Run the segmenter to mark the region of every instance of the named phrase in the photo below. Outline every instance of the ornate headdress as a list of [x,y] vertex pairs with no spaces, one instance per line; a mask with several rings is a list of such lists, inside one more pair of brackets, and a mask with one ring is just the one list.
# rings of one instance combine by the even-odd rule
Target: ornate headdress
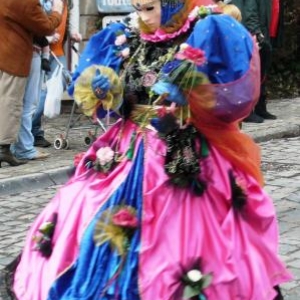
[[[195,5],[195,0],[160,0],[161,4],[162,11],[161,22],[161,27],[160,27],[163,31],[167,33],[171,33],[176,31],[181,28],[187,19],[189,14]],[[149,30],[145,24],[140,20],[140,25],[141,31],[145,33],[149,33]],[[142,0],[138,1],[143,5],[153,2],[153,0]]]
[[166,25],[170,22],[172,21],[173,16],[174,16],[179,13],[183,9],[185,0],[161,0],[162,12],[161,25]]
[[[162,11],[160,31],[161,30],[166,33],[171,34],[179,30],[184,25],[187,20],[189,15],[193,9],[197,6],[208,5],[214,5],[213,0],[138,0],[137,5],[141,6],[153,3],[153,2],[160,1]],[[145,34],[151,33],[151,30],[139,19],[140,28],[142,33],[147,33]]]

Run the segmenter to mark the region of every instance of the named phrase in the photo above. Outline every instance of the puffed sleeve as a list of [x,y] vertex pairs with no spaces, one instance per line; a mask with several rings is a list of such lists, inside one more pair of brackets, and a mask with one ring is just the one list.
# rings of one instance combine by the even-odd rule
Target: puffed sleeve
[[195,93],[189,93],[189,102],[193,102],[194,105],[203,103],[203,92],[209,94],[214,100],[214,104],[211,113],[216,117],[226,122],[231,122],[243,119],[249,114],[255,105],[259,96],[260,78],[259,55],[257,45],[245,27],[231,17],[226,15],[212,15],[198,21],[194,29],[187,42],[191,47],[201,49],[205,52],[206,63],[196,68],[199,72],[203,73],[208,77],[210,84],[199,86]]
[[108,26],[102,30],[93,35],[89,40],[86,46],[80,56],[79,62],[77,67],[72,77],[72,82],[68,90],[69,94],[72,96],[74,92],[74,87],[77,79],[85,69],[93,65],[104,66],[110,67],[112,69],[118,74],[120,69],[120,66],[123,60],[123,59],[118,53],[118,47],[116,44],[116,40],[118,36],[121,32],[125,32],[126,26],[122,23],[113,23]]

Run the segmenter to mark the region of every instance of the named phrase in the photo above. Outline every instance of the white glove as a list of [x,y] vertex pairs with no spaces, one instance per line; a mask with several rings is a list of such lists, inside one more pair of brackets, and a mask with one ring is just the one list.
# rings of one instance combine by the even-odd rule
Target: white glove
[[75,41],[76,42],[81,42],[82,40],[82,35],[78,32],[74,32],[76,31],[72,32],[71,32],[70,36],[71,40]]
[[60,34],[58,33],[53,34],[52,36],[48,36],[46,37],[48,41],[50,44],[54,44],[58,42],[60,38]]

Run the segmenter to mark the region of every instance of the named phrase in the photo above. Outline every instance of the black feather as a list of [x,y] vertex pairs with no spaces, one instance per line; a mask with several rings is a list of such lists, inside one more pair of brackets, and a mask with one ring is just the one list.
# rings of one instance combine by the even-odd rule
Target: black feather
[[236,182],[236,180],[233,174],[232,170],[229,171],[229,175],[231,190],[231,198],[234,209],[239,211],[243,209],[243,208],[246,204],[247,199],[246,195],[244,191]]
[[170,113],[168,113],[163,116],[159,118],[157,118],[155,124],[152,121],[151,123],[158,131],[160,135],[165,136],[169,134],[174,131],[179,129],[179,126],[177,118],[172,114]]

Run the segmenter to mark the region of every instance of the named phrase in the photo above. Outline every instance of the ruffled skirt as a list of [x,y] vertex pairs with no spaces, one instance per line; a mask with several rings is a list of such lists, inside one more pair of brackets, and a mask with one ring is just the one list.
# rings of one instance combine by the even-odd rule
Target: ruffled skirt
[[[209,156],[199,160],[201,181],[205,183],[206,189],[202,195],[195,194],[188,188],[179,187],[170,183],[169,177],[164,170],[166,145],[152,129],[141,129],[134,123],[128,120],[124,127],[120,121],[97,140],[85,155],[78,166],[75,174],[51,201],[31,226],[22,255],[14,276],[13,290],[18,300],[68,299],[139,300],[182,300],[186,283],[184,279],[190,270],[199,270],[203,276],[209,275],[212,279],[210,284],[201,291],[201,297],[211,300],[271,300],[276,297],[275,286],[292,278],[278,256],[278,230],[275,210],[272,201],[252,177],[236,169],[218,153],[213,146],[209,145]],[[130,235],[129,244],[123,247],[123,252],[114,247],[113,240],[118,235],[111,235],[110,239],[96,243],[95,238],[95,231],[103,216],[113,212],[116,207],[134,207],[139,223]],[[90,168],[87,163],[104,144],[114,146],[118,143],[119,153],[125,153],[133,144],[132,136],[135,136],[133,158],[125,157],[107,173]],[[51,240],[52,252],[50,257],[45,257],[36,248],[37,241],[33,238],[38,235],[43,224],[50,221],[55,214],[57,218],[54,234]],[[247,201],[239,209],[234,203],[231,177],[230,173],[243,190]]]

